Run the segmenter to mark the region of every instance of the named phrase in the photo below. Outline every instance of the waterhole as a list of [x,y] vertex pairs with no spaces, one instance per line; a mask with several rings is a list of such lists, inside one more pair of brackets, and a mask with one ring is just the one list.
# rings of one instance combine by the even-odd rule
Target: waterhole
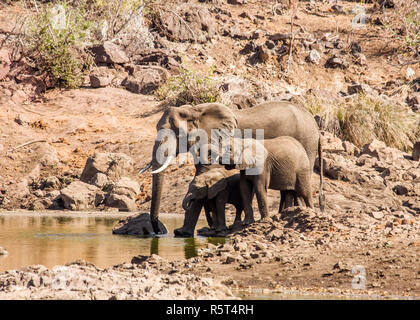
[[[122,216],[117,216],[94,214],[67,214],[59,215],[47,213],[32,214],[12,213],[0,214],[0,247],[6,248],[9,254],[5,256],[0,256],[0,273],[6,270],[19,269],[30,265],[41,264],[49,268],[58,265],[62,265],[80,259],[86,260],[102,268],[125,262],[130,262],[132,257],[139,254],[144,255],[156,254],[169,260],[174,260],[194,257],[199,248],[205,247],[207,242],[215,244],[224,242],[224,238],[206,238],[202,237],[190,238],[174,238],[173,230],[183,225],[183,215],[161,214],[160,218],[168,230],[168,234],[153,238],[147,237],[112,235],[112,228]],[[198,219],[197,229],[207,225],[205,219]]]

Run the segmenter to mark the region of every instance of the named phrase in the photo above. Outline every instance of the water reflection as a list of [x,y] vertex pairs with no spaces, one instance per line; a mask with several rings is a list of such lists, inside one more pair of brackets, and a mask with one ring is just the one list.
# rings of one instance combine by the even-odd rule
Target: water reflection
[[[169,234],[152,238],[113,235],[111,230],[121,217],[94,217],[89,215],[72,217],[66,216],[50,216],[33,214],[35,215],[8,215],[0,216],[0,246],[5,248],[9,251],[9,255],[5,257],[0,257],[0,272],[7,270],[20,268],[35,264],[42,264],[50,268],[56,265],[62,265],[80,258],[93,263],[99,267],[106,267],[124,262],[129,262],[133,256],[157,254],[169,260],[195,257],[198,249],[204,247],[207,242],[215,244],[224,243],[225,238],[173,238],[173,230],[183,224],[183,216],[162,216],[162,220],[169,230]],[[200,219],[197,228],[207,225],[205,219]]]
[[154,254],[159,255],[159,237],[155,237],[151,239],[150,250],[150,255]]

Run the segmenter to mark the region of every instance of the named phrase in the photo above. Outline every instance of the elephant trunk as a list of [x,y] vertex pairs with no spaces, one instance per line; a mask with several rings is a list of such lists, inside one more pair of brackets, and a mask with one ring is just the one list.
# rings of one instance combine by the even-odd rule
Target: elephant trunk
[[[152,189],[152,196],[150,214],[150,218],[154,233],[159,234],[166,233],[166,231],[159,228],[158,220],[159,216],[159,211],[162,194],[164,178],[164,170],[159,170],[162,166],[157,159],[156,156],[157,151],[161,144],[160,142],[156,142],[154,146],[153,152],[152,167],[153,172]],[[170,155],[168,159],[172,158]]]
[[183,209],[186,211],[190,210],[190,209],[192,202],[193,198],[193,194],[191,193],[187,193],[187,194],[184,198],[182,204]]
[[162,192],[163,186],[164,177],[164,173],[158,173],[153,175],[152,192],[152,196],[150,214],[151,223],[153,228],[154,233],[157,234],[162,233],[162,229],[161,231],[158,224],[159,212],[159,210]]

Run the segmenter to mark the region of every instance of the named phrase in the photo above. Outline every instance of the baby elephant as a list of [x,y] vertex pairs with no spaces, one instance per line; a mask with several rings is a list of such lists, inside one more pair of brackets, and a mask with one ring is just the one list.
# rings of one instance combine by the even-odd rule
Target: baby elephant
[[200,211],[204,207],[206,216],[209,226],[217,231],[223,231],[227,229],[225,219],[225,207],[227,203],[232,204],[236,210],[235,224],[241,223],[241,214],[243,210],[242,199],[240,193],[240,177],[239,170],[228,170],[223,166],[217,164],[207,165],[196,165],[197,173],[190,185],[182,204],[185,211],[184,226],[174,231],[176,236],[193,236],[195,227]]
[[306,206],[313,208],[311,189],[311,176],[312,170],[309,159],[305,150],[301,144],[294,138],[287,136],[283,136],[273,139],[263,140],[263,146],[258,140],[233,138],[231,141],[230,156],[231,165],[233,162],[236,168],[241,170],[240,179],[240,186],[245,214],[244,224],[248,224],[254,221],[252,206],[253,192],[257,197],[259,210],[262,219],[268,216],[267,189],[281,190],[282,197],[280,207],[284,207],[284,203],[292,193],[297,202],[299,198],[303,199]]

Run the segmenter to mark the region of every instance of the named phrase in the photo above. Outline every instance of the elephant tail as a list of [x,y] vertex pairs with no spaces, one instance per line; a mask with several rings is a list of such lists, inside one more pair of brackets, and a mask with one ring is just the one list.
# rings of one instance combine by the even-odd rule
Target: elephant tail
[[323,166],[322,147],[321,142],[321,138],[320,136],[318,143],[318,157],[319,161],[320,177],[319,201],[319,205],[321,212],[324,212],[325,208],[325,196],[323,192],[323,174],[324,170]]

